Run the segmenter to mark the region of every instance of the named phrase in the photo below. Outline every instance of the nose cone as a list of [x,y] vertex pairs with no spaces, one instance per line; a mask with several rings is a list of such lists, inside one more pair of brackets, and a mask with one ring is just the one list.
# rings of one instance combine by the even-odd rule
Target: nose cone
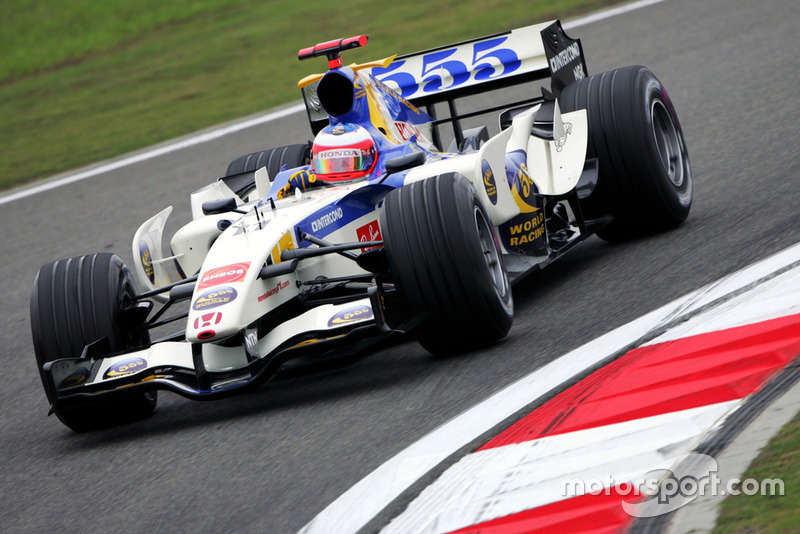
[[239,296],[239,292],[234,287],[225,285],[226,286],[216,286],[200,291],[195,297],[190,310],[187,324],[186,337],[189,342],[200,342],[220,340],[238,332],[238,313],[234,313],[236,307],[235,302]]

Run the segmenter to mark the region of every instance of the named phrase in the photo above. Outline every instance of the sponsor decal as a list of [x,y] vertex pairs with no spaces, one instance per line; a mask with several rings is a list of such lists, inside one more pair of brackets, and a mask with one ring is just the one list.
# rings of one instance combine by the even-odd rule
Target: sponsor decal
[[543,202],[535,183],[529,173],[526,164],[527,154],[520,149],[506,154],[506,175],[513,199],[520,210],[520,214],[505,223],[498,228],[500,236],[506,248],[522,254],[538,256],[546,255],[548,251],[545,235],[544,219],[542,210]]
[[569,65],[571,62],[580,57],[580,48],[577,42],[575,42],[551,58],[549,61],[551,72],[556,72]]
[[146,275],[151,282],[154,282],[154,269],[152,263],[151,252],[146,242],[142,239],[139,246],[140,255],[140,259]]
[[[297,223],[295,229],[297,233],[303,232],[311,234],[323,240],[326,236],[367,215],[374,213],[376,201],[373,197],[375,193],[369,188],[365,188],[358,191],[354,191],[332,204],[324,207]],[[296,236],[295,242],[302,246],[308,246]]]
[[336,124],[331,128],[330,133],[334,135],[340,135],[351,132],[355,131],[357,129],[356,125],[347,123],[349,124]]
[[545,228],[543,223],[544,219],[544,213],[537,208],[538,213],[531,218],[522,222],[509,224],[508,227],[510,234],[509,243],[511,247],[532,243],[544,235]]
[[421,137],[419,130],[413,124],[404,122],[395,122],[394,124],[403,139],[403,140],[407,141],[416,136]]
[[357,322],[373,319],[374,315],[371,307],[366,305],[362,305],[358,306],[353,306],[338,313],[328,321],[328,327],[332,327],[341,326]]
[[484,187],[491,203],[495,206],[497,203],[497,189],[494,175],[490,166],[487,160],[482,160],[482,175]]
[[63,389],[78,386],[84,383],[88,379],[89,375],[89,370],[84,368],[79,368],[63,380],[61,382],[57,387],[57,389]]
[[222,312],[211,312],[213,313],[204,314],[194,320],[194,329],[199,329],[209,327],[213,325],[219,324],[222,319]]
[[243,262],[212,269],[203,274],[198,284],[198,289],[201,289],[214,286],[239,282],[243,281],[246,274],[250,266],[250,262]]
[[106,370],[103,377],[104,379],[115,378],[131,374],[144,369],[147,367],[147,362],[144,358],[138,357],[134,357],[123,360],[114,364]]
[[282,282],[278,281],[277,285],[257,298],[259,303],[276,294],[282,290],[287,288],[291,284],[288,280]]
[[[355,96],[356,99],[363,98],[367,93],[367,89],[360,83],[358,78],[355,78],[353,84],[356,91]],[[352,127],[348,124],[347,128]],[[334,133],[336,136],[336,132],[331,132]],[[350,131],[349,129],[345,131]],[[341,125],[343,127],[345,125]]]
[[586,77],[586,68],[579,40],[573,40],[566,36],[557,21],[540,32],[549,68],[554,82],[553,89],[562,88],[569,84],[582,79]]
[[528,213],[532,213],[540,209],[541,199],[537,197],[538,191],[528,171],[525,163],[520,163],[518,171],[513,177],[511,181],[511,188],[512,196],[523,214]]
[[[421,115],[421,111],[417,107],[407,100],[400,94],[395,91],[390,87],[377,78],[373,78],[375,85],[387,93],[392,97],[396,99],[409,109],[411,111],[417,115]],[[404,63],[402,60],[398,66],[398,67]],[[374,73],[377,69],[373,69]]]
[[323,229],[332,224],[340,220],[343,216],[343,211],[341,207],[338,207],[323,215],[315,220],[311,221],[311,225],[312,231],[316,232]]
[[215,308],[231,302],[237,298],[238,294],[236,290],[228,286],[223,286],[221,287],[215,287],[204,292],[197,298],[192,307],[193,310],[203,310]]
[[[377,220],[369,223],[357,229],[356,230],[359,242],[377,241],[382,240],[382,236],[379,225]],[[361,248],[362,252],[379,248],[381,248],[377,246],[373,247]]]
[[568,136],[572,133],[572,124],[568,122],[564,123],[565,132],[564,136],[563,136],[558,139],[554,140],[557,152],[561,152],[567,141]]
[[[371,71],[381,89],[391,93],[396,92],[385,84],[391,83],[402,94],[400,101],[418,115],[420,111],[405,99],[422,96],[418,93],[434,93],[510,75],[522,67],[522,63],[508,36],[503,37],[487,39],[450,48],[437,49],[428,53],[413,56],[403,60],[393,61],[388,67],[373,67]],[[516,36],[518,41],[525,38],[524,34],[516,31],[511,34]]]

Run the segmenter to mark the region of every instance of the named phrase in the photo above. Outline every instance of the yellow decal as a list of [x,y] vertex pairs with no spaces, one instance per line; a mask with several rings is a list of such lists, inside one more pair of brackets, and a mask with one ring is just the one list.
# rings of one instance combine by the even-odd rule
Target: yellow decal
[[144,358],[129,358],[113,364],[105,373],[102,379],[115,378],[134,373],[147,367],[147,362]]
[[396,54],[389,57],[360,64],[354,63],[348,66],[355,71],[361,70],[367,68],[381,67],[384,68],[388,67],[391,63],[397,56]]
[[533,182],[532,179],[528,173],[526,165],[524,163],[520,165],[520,169],[517,176],[519,180],[514,182],[514,186],[512,189],[512,196],[522,213],[532,213],[539,210],[539,208],[530,205],[527,200],[531,198],[531,190],[533,186]]
[[315,338],[299,342],[291,347],[289,349],[298,347],[312,344],[317,343],[322,341],[326,341],[336,339],[344,336],[346,334],[342,334],[334,336],[327,338]]
[[273,264],[281,263],[280,253],[285,250],[293,249],[294,246],[291,235],[287,232],[279,239],[278,243],[272,250],[271,255]]
[[[354,64],[348,65],[352,70],[356,71],[367,68],[380,67],[386,68],[395,59],[397,55],[395,55],[382,59],[360,64]],[[319,73],[317,74],[312,74],[305,77],[300,80],[297,85],[299,90],[320,80],[325,73]]]
[[299,89],[303,89],[303,88],[316,82],[320,80],[324,74],[313,74],[305,77],[300,80],[297,85]]
[[383,133],[389,141],[398,144],[403,141],[397,139],[393,134],[386,120],[386,115],[383,110],[380,103],[381,95],[377,94],[373,86],[368,83],[366,87],[370,119],[374,127]]

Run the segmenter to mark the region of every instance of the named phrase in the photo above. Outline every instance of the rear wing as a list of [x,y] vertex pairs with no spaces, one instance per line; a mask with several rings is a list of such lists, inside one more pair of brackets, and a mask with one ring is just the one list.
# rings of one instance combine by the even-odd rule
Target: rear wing
[[[456,142],[460,145],[464,137],[460,120],[482,114],[543,101],[545,97],[539,96],[513,102],[507,102],[466,114],[458,114],[455,103],[457,99],[524,83],[551,79],[550,89],[557,97],[565,86],[586,76],[587,70],[580,40],[568,37],[562,27],[560,21],[556,20],[398,57],[387,67],[373,67],[370,74],[433,117],[434,143],[441,147],[438,125],[452,123]],[[327,123],[327,117],[316,102],[316,83],[302,89],[312,129],[315,134]],[[437,119],[435,104],[448,103],[448,115]]]

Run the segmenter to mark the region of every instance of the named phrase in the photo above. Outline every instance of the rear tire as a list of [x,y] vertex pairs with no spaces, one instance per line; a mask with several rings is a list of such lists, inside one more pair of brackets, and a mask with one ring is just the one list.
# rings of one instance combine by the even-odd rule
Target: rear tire
[[[41,268],[34,281],[30,305],[32,333],[35,356],[48,399],[53,404],[42,367],[46,363],[62,358],[78,358],[85,346],[104,337],[108,338],[111,353],[121,352],[150,344],[146,330],[142,334],[136,326],[123,324],[122,310],[129,306],[135,293],[131,275],[124,263],[118,256],[107,252],[49,263]],[[67,426],[78,433],[137,420],[153,413],[157,400],[155,392],[147,393],[126,393],[108,401],[54,407],[57,417]]]
[[675,109],[664,87],[650,70],[642,66],[631,66],[585,78],[566,87],[559,98],[560,109],[565,112],[581,109],[587,109],[589,131],[588,158],[597,158],[599,162],[599,178],[595,191],[581,203],[585,216],[591,219],[611,214],[614,220],[597,233],[607,241],[619,241],[676,227],[687,218],[692,202],[692,175],[683,133]]
[[461,175],[453,173],[438,176],[404,186],[387,195],[380,217],[380,225],[391,274],[403,305],[410,314],[427,313],[427,318],[413,330],[422,346],[435,355],[448,355],[466,351],[499,340],[509,332],[513,318],[513,300],[506,272],[487,213],[479,201],[471,184]]

